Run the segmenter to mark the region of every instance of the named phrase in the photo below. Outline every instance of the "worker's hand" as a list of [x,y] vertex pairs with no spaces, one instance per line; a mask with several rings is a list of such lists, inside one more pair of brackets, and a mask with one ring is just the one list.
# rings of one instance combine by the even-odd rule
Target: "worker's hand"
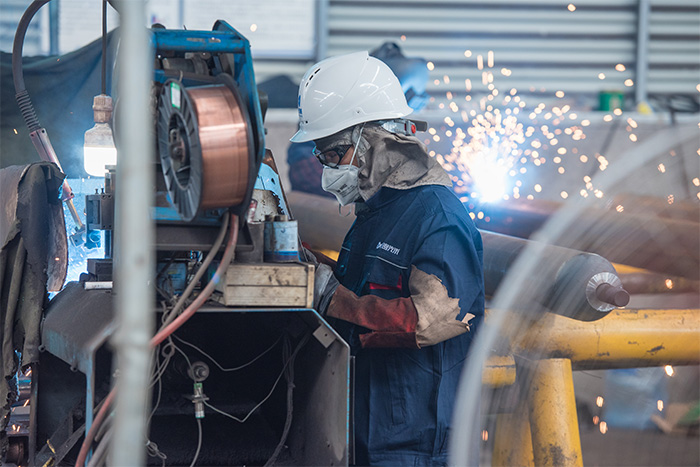
[[321,315],[325,315],[332,298],[336,290],[340,284],[334,275],[330,266],[324,264],[320,264],[316,267],[314,287],[314,307]]

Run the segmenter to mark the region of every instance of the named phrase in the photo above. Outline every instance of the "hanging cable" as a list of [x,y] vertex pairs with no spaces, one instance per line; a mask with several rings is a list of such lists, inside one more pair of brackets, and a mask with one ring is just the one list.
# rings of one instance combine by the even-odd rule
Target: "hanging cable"
[[240,423],[245,423],[251,415],[271,397],[275,390],[280,380],[285,373],[290,364],[293,364],[297,354],[308,340],[311,334],[306,334],[300,341],[294,351],[289,358],[287,358],[279,375],[276,379],[271,389],[267,395],[246,414],[242,419],[221,410],[206,401],[203,404],[218,413],[234,420]]
[[[193,302],[189,305],[185,311],[166,326],[165,326],[153,337],[150,342],[151,347],[155,347],[168,337],[191,317],[209,298],[231,262],[233,258],[238,237],[238,215],[230,215],[230,237],[220,263],[214,275],[210,281]],[[84,464],[91,445],[96,433],[109,410],[109,408],[114,399],[116,392],[116,386],[109,393],[85,437],[76,461],[75,467],[82,467]]]
[[12,58],[12,68],[16,97],[20,110],[30,132],[32,132],[40,129],[40,125],[25,85],[23,73],[22,59],[23,47],[24,41],[28,27],[32,19],[38,10],[50,0],[34,0],[24,13],[19,22],[16,31],[13,43]]
[[177,336],[173,335],[172,337],[184,344],[196,350],[211,361],[216,366],[223,372],[228,372],[237,371],[245,368],[249,366],[255,362],[266,354],[275,347],[282,337],[282,335],[265,350],[261,353],[248,362],[236,367],[225,368],[217,361],[211,356],[198,347]]
[[196,421],[197,421],[198,431],[198,442],[195,454],[193,459],[190,465],[190,467],[194,467],[199,456],[202,445],[202,428],[201,419],[197,418]]
[[287,383],[287,407],[285,423],[281,437],[273,453],[263,467],[270,467],[275,463],[284,446],[290,430],[293,416],[293,399],[294,377],[294,368],[296,352],[290,357],[290,345],[289,340],[285,340],[285,344],[283,348],[283,360],[290,359],[290,364],[285,368],[284,372]]

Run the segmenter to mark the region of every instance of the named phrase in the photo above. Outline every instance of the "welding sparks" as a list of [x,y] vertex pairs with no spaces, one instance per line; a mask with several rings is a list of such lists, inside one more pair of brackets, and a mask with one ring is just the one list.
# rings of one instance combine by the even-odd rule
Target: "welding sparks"
[[606,434],[608,430],[608,427],[606,422],[604,421],[600,421],[599,428],[599,429],[602,434]]
[[434,70],[435,66],[434,66],[433,62],[429,61],[426,65],[427,69],[431,71]]
[[700,178],[697,178],[697,177],[693,179],[692,182],[695,186],[700,186]]
[[602,407],[604,404],[604,398],[601,396],[597,396],[596,401],[596,406],[598,407]]
[[624,84],[625,86],[630,87],[634,85],[634,83],[632,79],[626,79],[624,82]]
[[482,441],[484,441],[484,442],[488,441],[488,436],[489,434],[487,430],[482,430]]
[[[668,288],[666,289],[672,290],[674,285],[673,280],[669,278],[665,280],[665,286]],[[671,376],[673,372],[672,367],[668,367],[671,368],[671,374],[668,375]],[[668,369],[666,372],[668,373]]]
[[574,4],[570,3],[567,7],[568,11],[573,12],[576,10],[576,6]]
[[17,135],[18,133],[17,129],[15,128],[13,128],[14,134]]
[[667,375],[670,377],[674,376],[674,368],[670,365],[666,365],[664,368]]
[[616,65],[615,68],[616,71],[621,72],[625,71],[626,69],[625,65],[624,65],[620,63]]
[[[511,70],[500,68],[500,73],[493,71],[495,60],[494,50],[479,55],[467,49],[463,51],[465,59],[475,56],[475,65],[482,78],[473,82],[468,78],[464,80],[464,94],[459,96],[459,90],[444,91],[445,101],[438,103],[438,107],[460,116],[462,121],[453,116],[444,118],[438,128],[431,128],[426,144],[450,143],[445,153],[439,150],[429,152],[451,176],[455,192],[463,200],[477,199],[482,202],[506,199],[533,198],[545,190],[544,183],[516,184],[517,178],[529,177],[532,170],[551,160],[555,164],[562,164],[562,157],[571,154],[583,164],[588,163],[590,158],[568,143],[586,139],[585,128],[591,125],[590,119],[579,120],[579,115],[570,112],[571,106],[567,104],[549,107],[543,101],[534,106],[519,95],[517,88],[510,88],[508,92],[498,88],[497,81],[503,76],[511,76]],[[602,198],[604,194],[587,183],[587,189],[581,191],[581,196]],[[602,155],[597,154],[598,169],[604,172],[610,163]],[[450,85],[450,75],[443,75],[442,79],[434,79],[435,86]],[[622,115],[622,109],[616,109],[602,118],[606,122],[611,122],[615,115]],[[628,118],[628,137],[634,141],[637,136],[631,133],[631,128],[636,128],[636,122]],[[574,187],[570,190],[560,191],[561,199],[567,199],[570,193],[576,193],[579,189]],[[553,93],[559,100],[567,96],[562,89]],[[568,168],[560,165],[555,168],[559,174],[565,174]],[[428,70],[434,70],[434,63],[428,62]]]
[[256,25],[258,24],[251,24],[250,27],[250,31],[253,32],[257,31],[258,26]]
[[605,74],[601,72],[601,73],[598,74],[598,77],[600,80],[604,80],[606,76],[605,75]]
[[663,411],[664,405],[664,404],[662,400],[658,400],[657,403],[657,407],[658,411]]

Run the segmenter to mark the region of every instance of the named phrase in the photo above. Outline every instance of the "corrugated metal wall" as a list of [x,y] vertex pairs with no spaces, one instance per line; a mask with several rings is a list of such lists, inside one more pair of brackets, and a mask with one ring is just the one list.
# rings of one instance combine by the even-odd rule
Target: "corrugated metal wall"
[[[547,97],[559,91],[582,98],[590,105],[600,91],[617,90],[633,96],[635,90],[639,0],[583,0],[570,2],[559,0],[495,0],[490,2],[471,0],[328,0],[325,43],[321,48],[329,56],[365,49],[371,50],[385,41],[398,42],[407,56],[420,56],[434,63],[428,90],[437,100],[447,102],[446,93],[466,95],[466,79],[470,80],[473,94],[479,95],[483,72],[478,66],[478,56],[482,56],[485,69],[489,69],[489,51],[493,57],[492,72],[500,90],[515,88],[521,93],[535,93]],[[700,3],[696,0],[652,0],[650,14],[647,89],[650,94],[697,94],[696,86],[700,83]],[[298,81],[309,64],[305,62],[273,62],[259,63],[256,69],[260,80],[284,71]]]
[[[700,79],[700,2],[696,0],[575,0],[492,0],[308,0],[318,6],[320,55],[329,56],[364,49],[371,50],[387,40],[401,44],[406,55],[422,57],[434,63],[428,90],[438,101],[445,100],[447,91],[456,96],[467,93],[465,80],[470,80],[473,95],[481,92],[482,71],[478,67],[478,57],[482,56],[485,68],[492,72],[498,88],[504,91],[514,87],[521,93],[533,93],[548,97],[558,90],[591,102],[600,91],[619,90],[633,97],[637,81],[638,10],[640,2],[651,1],[648,28],[647,80],[639,80],[651,96],[681,94],[697,96]],[[255,61],[258,82],[285,73],[297,82],[312,62],[307,60],[268,59]],[[0,44],[4,50],[10,51],[15,25],[27,3],[22,0],[2,0],[0,7]],[[47,14],[36,17],[27,36],[25,55],[48,52],[47,41],[40,36],[47,31]],[[489,69],[489,51],[493,57],[493,67]],[[67,6],[75,2],[63,0],[58,4]]]
[[700,0],[653,0],[650,18],[650,41],[648,58],[649,64],[649,75],[648,92],[665,94],[672,93],[693,94],[697,95],[700,89],[696,89],[700,82]]
[[[14,39],[15,31],[19,21],[30,2],[26,0],[0,0],[0,50],[8,52],[11,52]],[[48,6],[40,10],[30,24],[25,37],[24,48],[24,56],[47,55],[49,51],[48,24]]]

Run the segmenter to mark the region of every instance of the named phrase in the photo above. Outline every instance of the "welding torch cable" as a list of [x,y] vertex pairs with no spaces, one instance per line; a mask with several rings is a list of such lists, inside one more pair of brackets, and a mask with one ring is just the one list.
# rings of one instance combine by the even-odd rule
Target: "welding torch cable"
[[93,455],[88,462],[87,467],[96,467],[103,464],[104,466],[107,454],[107,449],[111,440],[114,430],[115,429],[111,426],[105,433],[102,439],[99,443],[94,451]]
[[[218,252],[224,240],[227,229],[230,214],[227,210],[222,219],[222,225],[217,237],[209,252],[203,261],[192,279],[170,312],[163,314],[163,326],[168,325],[180,311],[193,291],[199,281],[206,271]],[[237,231],[237,223],[231,222],[231,229]]]
[[[150,341],[151,347],[156,347],[181,326],[202,306],[211,295],[233,258],[238,237],[238,216],[233,214],[230,218],[230,236],[220,263],[213,277],[192,303],[186,308],[184,312],[167,325],[162,328]],[[92,442],[99,427],[103,421],[116,394],[116,387],[113,387],[104,402],[85,437],[74,467],[82,467],[85,463]]]

